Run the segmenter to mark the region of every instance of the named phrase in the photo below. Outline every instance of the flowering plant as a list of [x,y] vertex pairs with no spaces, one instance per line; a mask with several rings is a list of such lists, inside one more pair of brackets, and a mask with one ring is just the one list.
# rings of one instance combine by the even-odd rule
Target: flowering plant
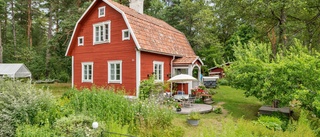
[[175,107],[177,108],[181,108],[183,106],[179,103],[176,103]]

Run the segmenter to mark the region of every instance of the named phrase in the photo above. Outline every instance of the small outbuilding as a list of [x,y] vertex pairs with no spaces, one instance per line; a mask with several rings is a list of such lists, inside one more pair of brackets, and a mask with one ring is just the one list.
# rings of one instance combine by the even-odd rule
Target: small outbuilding
[[0,78],[3,77],[7,77],[15,79],[16,78],[30,78],[31,80],[32,76],[32,75],[28,68],[23,64],[21,63],[0,63]]

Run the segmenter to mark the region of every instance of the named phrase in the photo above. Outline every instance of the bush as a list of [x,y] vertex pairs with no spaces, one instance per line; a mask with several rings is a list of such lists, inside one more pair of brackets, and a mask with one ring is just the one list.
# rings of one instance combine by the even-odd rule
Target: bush
[[18,124],[29,124],[33,125],[40,124],[36,117],[40,111],[49,111],[53,107],[55,102],[54,98],[50,92],[37,89],[28,83],[24,83],[17,81],[11,81],[9,80],[5,81],[0,79],[0,136],[14,136]]
[[262,125],[268,128],[269,129],[281,131],[282,130],[281,125],[282,125],[282,121],[278,118],[277,117],[265,116],[260,116],[258,119],[257,123]]
[[223,79],[218,79],[218,85],[223,85],[228,86],[229,85],[229,81],[225,78],[221,78]]
[[217,108],[213,111],[213,112],[217,114],[222,114],[222,109],[223,108],[219,107]]
[[[56,121],[54,125],[54,130],[58,133],[55,133],[59,136],[78,136],[82,137],[87,136],[99,136],[103,130],[103,128],[99,128],[95,129],[92,128],[92,124],[94,121],[95,120],[91,117],[82,115],[72,115],[68,117],[64,117]],[[98,122],[99,126],[99,127],[103,127],[106,125],[102,122]]]

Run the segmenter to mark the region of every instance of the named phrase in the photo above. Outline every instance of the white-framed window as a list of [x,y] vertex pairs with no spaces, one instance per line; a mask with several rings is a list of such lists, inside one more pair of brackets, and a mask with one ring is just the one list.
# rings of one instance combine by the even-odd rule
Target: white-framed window
[[128,29],[124,29],[126,30],[122,30],[122,40],[130,40],[130,34]]
[[99,7],[98,10],[98,18],[103,17],[105,17],[105,6],[101,7]]
[[84,36],[80,36],[79,38],[78,36],[78,46],[83,46],[84,44]]
[[93,24],[93,44],[110,43],[110,38],[111,38],[110,34],[111,30],[111,22],[109,21],[105,21],[107,22],[96,23],[98,24]]
[[93,62],[82,62],[82,82],[89,82],[93,83]]
[[188,74],[188,68],[174,68],[174,75],[184,74]]
[[153,63],[153,70],[155,78],[155,81],[158,82],[163,82],[164,80],[164,68],[163,64],[164,64],[163,62],[155,61]]
[[122,61],[120,60],[117,60],[113,61],[108,61],[108,83],[122,83]]

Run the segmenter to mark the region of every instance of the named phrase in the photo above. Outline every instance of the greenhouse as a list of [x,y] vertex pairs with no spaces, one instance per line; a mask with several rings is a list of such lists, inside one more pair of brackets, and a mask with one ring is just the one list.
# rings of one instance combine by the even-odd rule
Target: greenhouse
[[10,64],[8,63],[0,63],[0,77],[7,77],[15,79],[18,78],[30,78],[31,80],[32,75],[28,68],[23,64],[21,63]]

